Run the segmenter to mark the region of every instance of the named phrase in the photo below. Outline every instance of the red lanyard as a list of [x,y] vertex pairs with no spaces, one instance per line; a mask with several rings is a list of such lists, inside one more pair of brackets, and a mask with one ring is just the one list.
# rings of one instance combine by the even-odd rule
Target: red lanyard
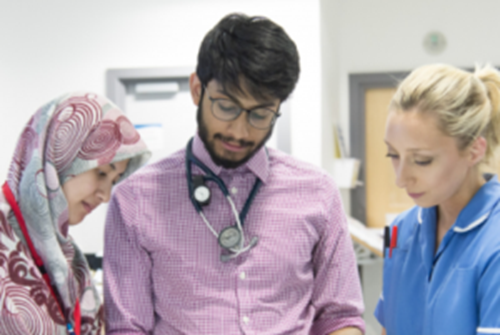
[[[27,230],[25,222],[20,209],[10,188],[7,182],[5,182],[2,187],[2,190],[6,198],[16,217],[29,249],[32,256],[36,265],[40,271],[44,280],[46,282],[51,294],[57,303],[60,312],[64,317],[64,314],[58,298],[51,284],[50,279],[47,273],[42,260],[36,251]],[[75,323],[74,328],[74,334],[80,335],[81,320],[80,308],[78,298],[75,305],[74,315],[73,313]]]

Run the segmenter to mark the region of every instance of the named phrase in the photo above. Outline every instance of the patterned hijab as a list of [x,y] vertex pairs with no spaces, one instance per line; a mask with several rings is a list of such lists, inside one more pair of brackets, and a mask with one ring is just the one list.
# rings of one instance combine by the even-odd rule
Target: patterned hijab
[[[52,101],[40,108],[30,120],[21,134],[9,171],[7,181],[19,205],[35,249],[42,259],[50,278],[62,301],[64,315],[72,321],[76,299],[80,302],[82,326],[80,334],[94,334],[99,327],[102,310],[99,296],[92,283],[88,265],[83,254],[68,234],[68,205],[61,186],[72,177],[99,166],[123,160],[130,159],[128,166],[121,179],[125,178],[146,162],[151,155],[131,123],[114,104],[105,98],[91,93],[80,92],[66,95]],[[40,285],[40,275],[23,243],[24,239],[17,221],[4,197],[0,191],[0,324],[0,333],[5,330],[9,334],[16,333],[19,317],[10,319],[4,312],[9,306],[20,313],[26,313],[25,318],[31,323],[26,330],[34,334],[62,334],[64,322],[50,298]],[[13,328],[8,332],[9,322]],[[41,314],[40,306],[45,312]],[[34,306],[33,301],[39,306]]]

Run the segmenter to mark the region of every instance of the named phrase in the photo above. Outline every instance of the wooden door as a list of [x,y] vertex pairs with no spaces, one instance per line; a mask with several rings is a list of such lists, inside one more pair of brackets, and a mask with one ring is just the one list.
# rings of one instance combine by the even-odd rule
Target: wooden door
[[407,194],[405,190],[397,187],[395,183],[395,176],[390,159],[386,157],[387,152],[387,148],[384,142],[385,125],[387,114],[387,109],[391,99],[396,90],[395,88],[376,88],[366,90],[365,99],[366,106],[365,113],[366,127],[365,131],[366,165],[365,164],[366,177],[365,181],[366,187],[366,215],[368,227],[383,227],[394,218],[394,216],[414,206],[414,202]]

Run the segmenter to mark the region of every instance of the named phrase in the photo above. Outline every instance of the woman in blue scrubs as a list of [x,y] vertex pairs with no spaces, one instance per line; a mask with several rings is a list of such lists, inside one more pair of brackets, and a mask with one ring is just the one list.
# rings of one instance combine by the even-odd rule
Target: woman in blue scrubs
[[383,291],[374,314],[384,328],[383,334],[423,335],[444,334],[454,335],[489,334],[500,334],[500,184],[496,175],[482,173],[484,166],[493,162],[500,140],[500,73],[491,67],[477,68],[474,74],[450,66],[437,64],[421,67],[412,72],[400,85],[391,102],[386,127],[385,140],[396,176],[396,183],[412,197],[416,206],[398,216],[392,225],[391,233],[397,225],[397,245],[391,252],[385,252]]

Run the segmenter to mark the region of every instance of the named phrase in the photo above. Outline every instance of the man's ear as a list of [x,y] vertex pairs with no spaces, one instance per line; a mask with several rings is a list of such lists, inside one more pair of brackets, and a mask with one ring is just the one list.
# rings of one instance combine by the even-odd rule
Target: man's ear
[[202,88],[202,84],[196,73],[192,73],[189,80],[190,89],[193,102],[196,106],[199,106]]
[[487,143],[486,139],[482,136],[481,136],[476,139],[472,143],[469,148],[469,154],[471,165],[473,166],[477,164],[483,160],[486,154],[487,147]]

